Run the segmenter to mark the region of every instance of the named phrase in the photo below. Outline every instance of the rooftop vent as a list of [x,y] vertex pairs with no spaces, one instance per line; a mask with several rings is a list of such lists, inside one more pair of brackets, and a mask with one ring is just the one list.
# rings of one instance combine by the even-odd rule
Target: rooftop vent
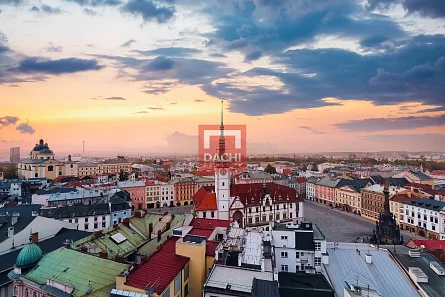
[[372,264],[372,254],[368,253],[366,253],[365,256],[366,263],[371,264]]
[[441,276],[445,275],[445,270],[443,266],[437,262],[436,261],[432,261],[431,263],[430,261],[430,267],[436,274]]
[[420,258],[420,256],[421,254],[419,249],[413,249],[409,250],[409,256],[412,258]]
[[418,283],[428,283],[428,276],[418,267],[409,267],[409,274],[412,280],[413,280]]

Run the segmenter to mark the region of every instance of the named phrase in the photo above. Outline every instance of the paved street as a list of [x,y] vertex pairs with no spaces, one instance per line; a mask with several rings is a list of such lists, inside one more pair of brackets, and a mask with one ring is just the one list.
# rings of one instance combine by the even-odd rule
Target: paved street
[[[371,237],[375,224],[374,222],[362,217],[336,209],[334,209],[311,202],[305,201],[304,206],[305,218],[319,227],[327,239],[328,241],[349,242],[355,242],[357,238],[361,238],[367,236]],[[413,234],[402,232],[405,244],[409,239],[413,238]]]

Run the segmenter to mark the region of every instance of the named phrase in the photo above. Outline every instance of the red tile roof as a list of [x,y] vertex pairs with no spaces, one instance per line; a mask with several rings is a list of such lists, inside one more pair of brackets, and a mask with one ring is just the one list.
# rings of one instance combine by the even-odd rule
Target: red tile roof
[[194,218],[190,225],[194,227],[193,228],[201,229],[205,229],[212,230],[216,228],[217,227],[221,227],[228,228],[230,225],[230,221],[228,220],[208,219],[196,218]]
[[216,193],[209,193],[204,189],[200,188],[203,190],[197,192],[198,196],[195,203],[195,209],[199,211],[216,210],[217,210],[216,195]]
[[59,176],[54,179],[53,180],[54,183],[58,183],[59,182],[63,179],[67,177],[68,176]]
[[396,194],[391,198],[391,202],[392,201],[403,203],[410,203],[411,201],[415,201],[419,199],[421,199],[420,198],[413,195],[410,197],[406,194]]
[[445,170],[435,170],[430,173],[430,174],[435,175],[445,175]]
[[220,242],[216,241],[207,241],[206,248],[206,255],[209,256],[215,256],[216,249]]
[[443,240],[412,240],[419,248],[422,244],[425,248],[426,249],[441,249],[445,250],[445,241]]
[[211,236],[214,230],[212,229],[207,229],[193,228],[188,234],[194,235],[201,236],[205,237],[207,240]]
[[[234,197],[238,196],[243,204],[245,205],[247,200],[249,205],[259,205],[261,200],[263,196],[263,183],[252,183],[250,184],[236,184],[230,188],[230,196]],[[281,203],[302,201],[302,199],[297,197],[297,193],[295,189],[286,186],[280,185],[272,182],[270,183],[266,183],[266,193],[269,193],[274,203]],[[193,198],[195,206],[201,203],[205,196],[201,189],[205,189],[209,193],[214,192],[214,186],[203,186],[198,191]]]
[[179,239],[176,237],[172,237],[159,247],[157,251],[149,257],[146,261],[128,274],[126,284],[133,287],[145,290],[147,290],[155,284],[154,292],[160,296],[166,288],[183,269],[189,261],[188,257],[176,255],[175,251],[176,241]]
[[296,180],[296,182],[300,184],[303,183],[307,182],[307,178],[303,177],[297,177]]

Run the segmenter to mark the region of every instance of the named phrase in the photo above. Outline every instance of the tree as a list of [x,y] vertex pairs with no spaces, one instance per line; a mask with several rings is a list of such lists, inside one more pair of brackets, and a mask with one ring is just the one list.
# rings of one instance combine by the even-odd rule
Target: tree
[[5,168],[4,169],[4,178],[7,179],[17,179],[18,177],[17,170],[16,166],[12,165],[14,166],[9,166]]
[[276,168],[272,166],[269,164],[268,164],[265,169],[264,171],[270,174],[276,174]]
[[128,179],[128,173],[123,171],[124,170],[120,170],[119,177],[119,181],[127,181]]

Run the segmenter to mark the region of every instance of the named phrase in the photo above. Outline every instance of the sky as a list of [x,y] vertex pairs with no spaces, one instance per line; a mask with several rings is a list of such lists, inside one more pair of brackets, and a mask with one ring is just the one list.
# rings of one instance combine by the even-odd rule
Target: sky
[[0,0],[0,151],[19,145],[25,155],[42,136],[57,154],[81,153],[84,140],[86,153],[135,154],[194,153],[197,146],[198,125],[219,125],[221,104],[223,100],[225,124],[246,125],[248,153],[294,153],[348,151],[444,151],[445,143],[445,1],[437,0],[113,0]]

